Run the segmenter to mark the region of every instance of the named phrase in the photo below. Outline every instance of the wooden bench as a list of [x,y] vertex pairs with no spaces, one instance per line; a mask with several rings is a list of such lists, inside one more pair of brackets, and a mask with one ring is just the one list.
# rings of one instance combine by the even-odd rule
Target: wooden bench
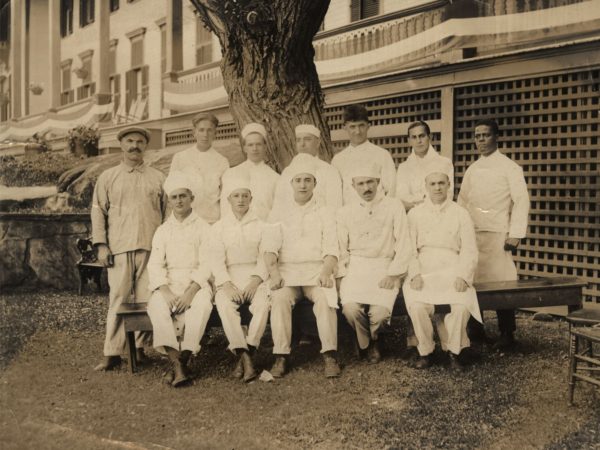
[[97,262],[97,256],[96,249],[94,248],[90,239],[77,239],[76,244],[78,250],[81,256],[76,265],[78,270],[79,278],[78,294],[82,295],[83,287],[87,281],[93,279],[97,287],[98,292],[102,292],[102,283],[101,283],[104,266]]
[[[582,298],[583,288],[587,284],[575,277],[557,277],[555,278],[540,278],[524,280],[479,283],[475,284],[481,310],[515,309],[554,306],[567,306],[570,312],[582,308]],[[117,312],[124,322],[129,360],[129,368],[132,373],[136,371],[137,367],[134,331],[152,331],[152,325],[146,311],[147,303],[127,303],[121,305]],[[301,322],[314,322],[314,317],[312,313],[312,305],[308,302],[301,302],[295,307],[294,320]],[[401,293],[394,305],[393,316],[400,316],[408,314]],[[207,327],[218,326],[222,324],[214,307]],[[435,311],[441,313],[450,312],[449,305],[436,305]]]

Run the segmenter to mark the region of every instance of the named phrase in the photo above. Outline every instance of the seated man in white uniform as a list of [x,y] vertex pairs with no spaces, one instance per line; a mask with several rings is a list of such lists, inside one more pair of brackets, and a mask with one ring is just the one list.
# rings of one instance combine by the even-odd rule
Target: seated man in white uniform
[[442,349],[449,352],[451,367],[455,370],[460,370],[462,365],[458,357],[462,349],[470,345],[466,330],[470,314],[479,321],[481,320],[476,294],[472,282],[477,262],[477,249],[473,224],[467,211],[451,200],[448,195],[449,180],[442,167],[438,170],[434,169],[426,177],[426,187],[428,196],[423,203],[413,208],[408,214],[408,218],[413,251],[413,257],[409,266],[409,273],[403,288],[405,302],[418,342],[417,346],[420,357],[415,367],[422,369],[432,365],[432,354],[435,348],[431,318],[434,312],[434,305],[449,304],[452,311],[444,317],[444,327],[438,327]]
[[[246,382],[254,379],[256,375],[251,356],[259,345],[269,317],[269,305],[267,295],[267,285],[263,282],[267,277],[263,257],[259,250],[267,224],[259,219],[250,207],[253,199],[248,178],[240,177],[228,181],[225,201],[229,204],[231,210],[212,226],[211,245],[211,266],[216,288],[215,301],[221,320],[223,328],[229,342],[229,349],[237,355],[239,359],[233,374],[235,378],[242,378]],[[245,303],[249,303],[252,317],[246,338],[238,308]]]
[[[299,155],[309,155],[313,157],[317,172],[316,176],[319,180],[313,194],[320,206],[326,206],[335,211],[342,206],[342,183],[340,175],[337,169],[327,162],[319,158],[318,154],[321,142],[319,129],[313,125],[307,124],[302,124],[295,127],[296,144],[296,148],[298,155],[291,161],[290,166],[283,170],[276,188],[274,207],[278,208],[288,203],[292,195],[292,189],[290,183],[293,174],[290,173],[290,168],[295,158]],[[306,159],[305,156],[300,157]]]
[[337,265],[338,245],[334,213],[326,207],[319,207],[312,193],[319,181],[316,177],[317,170],[314,164],[314,158],[309,155],[299,155],[290,167],[293,194],[285,208],[273,209],[272,214],[273,222],[263,246],[265,262],[270,275],[271,301],[271,326],[274,348],[275,362],[270,373],[275,377],[281,377],[287,372],[287,358],[291,350],[292,328],[292,307],[304,296],[314,304],[313,311],[316,317],[318,332],[325,364],[325,376],[330,378],[339,376],[340,370],[336,360],[337,346],[337,294],[334,284],[333,275]]
[[[210,226],[194,212],[191,207],[194,197],[188,177],[183,172],[171,172],[164,184],[172,214],[156,231],[153,238],[152,249],[148,265],[149,279],[149,288],[153,293],[148,304],[148,314],[153,326],[153,345],[159,352],[167,354],[173,366],[173,370],[166,378],[175,387],[180,386],[189,379],[186,366],[191,354],[196,354],[200,349],[200,341],[203,335],[212,310],[212,290],[208,281],[211,275],[206,247],[210,234]],[[181,344],[177,336],[182,334]]]
[[275,188],[280,177],[281,176],[265,163],[266,153],[266,142],[267,132],[263,125],[256,123],[249,123],[241,131],[243,151],[247,156],[246,161],[225,171],[222,177],[222,184],[220,205],[221,209],[221,217],[232,214],[230,202],[226,199],[230,191],[229,184],[242,177],[248,178],[250,187],[252,191],[252,200],[250,208],[260,220],[266,220],[272,208],[275,192]]
[[338,277],[342,277],[340,285],[340,296],[344,315],[351,327],[355,330],[360,353],[368,349],[368,359],[370,363],[378,363],[381,358],[379,333],[389,323],[402,278],[406,273],[412,252],[406,215],[402,204],[394,199],[386,196],[378,188],[380,171],[374,164],[356,168],[352,181],[354,188],[362,200],[358,203],[346,205],[337,213],[338,238],[340,243],[340,257]]

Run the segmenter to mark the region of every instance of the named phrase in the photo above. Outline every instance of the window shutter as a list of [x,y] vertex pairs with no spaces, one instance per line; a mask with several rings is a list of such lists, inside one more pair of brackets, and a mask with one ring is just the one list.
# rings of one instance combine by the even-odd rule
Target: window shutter
[[143,38],[139,38],[131,41],[131,67],[138,67],[143,65]]
[[361,0],[351,0],[351,7],[350,5],[351,11],[351,20],[352,22],[357,21],[361,19]]
[[362,19],[378,15],[379,13],[379,0],[362,0],[362,10],[361,19]]
[[126,107],[126,111],[129,112],[132,103],[137,96],[137,79],[135,70],[131,70],[126,73],[126,82],[125,89],[126,101],[125,105]]

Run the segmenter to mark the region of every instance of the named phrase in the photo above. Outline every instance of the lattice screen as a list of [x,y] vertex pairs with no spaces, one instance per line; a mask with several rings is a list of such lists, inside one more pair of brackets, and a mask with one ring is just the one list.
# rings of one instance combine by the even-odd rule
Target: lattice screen
[[[196,141],[194,137],[190,122],[190,128],[186,129],[168,132],[165,136],[166,143],[166,147],[185,144],[193,145]],[[237,138],[239,135],[237,128],[233,122],[221,123],[217,129],[215,140],[219,140]]]
[[[409,124],[417,120],[436,120],[441,118],[441,91],[437,90],[429,92],[413,93],[408,95],[396,96],[388,98],[372,100],[365,103],[369,113],[371,126],[400,124],[398,123]],[[399,131],[399,133],[377,138],[370,139],[373,143],[389,150],[393,157],[396,165],[405,160],[411,151],[405,133]],[[334,130],[343,128],[343,112],[345,105],[331,107],[327,107],[325,113],[330,129]],[[333,142],[333,150],[335,154],[348,145],[348,140]],[[440,138],[440,133],[432,133],[432,141],[435,146],[439,146]]]
[[505,154],[523,167],[531,199],[531,207],[527,240],[521,244],[517,257],[519,273],[524,276],[573,275],[587,280],[589,286],[584,292],[588,300],[600,301],[600,177],[599,164],[600,122],[599,117],[600,101],[600,69],[566,74],[467,86],[455,88],[455,144],[454,161],[457,189],[468,165],[476,159],[476,150],[472,139],[473,125],[478,118],[496,118],[501,128],[500,145]]

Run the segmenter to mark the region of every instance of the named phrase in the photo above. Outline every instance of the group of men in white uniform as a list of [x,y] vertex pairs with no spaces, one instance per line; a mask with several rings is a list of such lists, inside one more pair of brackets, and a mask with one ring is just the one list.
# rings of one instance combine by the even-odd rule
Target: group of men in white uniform
[[[482,121],[475,126],[475,141],[482,157],[467,170],[457,204],[452,199],[454,170],[450,160],[439,155],[431,145],[431,130],[422,120],[409,125],[408,136],[413,152],[396,170],[390,152],[367,141],[369,120],[366,108],[354,104],[344,110],[344,125],[350,140],[349,146],[334,156],[331,165],[319,158],[320,130],[308,123],[296,127],[296,155],[280,176],[265,163],[268,134],[262,124],[248,123],[240,133],[247,160],[234,168],[212,146],[218,124],[216,116],[204,112],[193,119],[196,145],[175,155],[167,178],[142,160],[150,135],[144,128],[130,127],[118,133],[124,156],[122,164],[101,174],[95,188],[92,212],[93,243],[98,247],[98,260],[109,268],[110,300],[103,360],[96,369],[109,370],[118,365],[124,348],[124,332],[116,311],[124,301],[148,301],[148,313],[153,325],[153,346],[172,360],[172,369],[165,378],[175,387],[188,381],[187,365],[191,355],[197,353],[214,303],[232,352],[239,356],[233,375],[248,382],[258,376],[252,360],[270,318],[275,360],[270,373],[281,378],[288,370],[292,336],[292,308],[302,298],[312,301],[327,378],[341,374],[337,358],[337,310],[341,304],[342,313],[355,333],[359,353],[375,364],[381,357],[379,334],[389,323],[396,298],[401,288],[414,331],[409,333],[409,345],[415,345],[419,353],[418,368],[430,367],[435,346],[432,319],[436,304],[449,304],[452,310],[436,323],[442,349],[449,352],[452,368],[461,368],[460,352],[470,345],[466,326],[470,317],[482,322],[473,281],[517,278],[510,253],[525,235],[529,201],[521,168],[497,150],[498,128],[494,121]],[[498,312],[502,342],[513,344],[514,311]],[[248,303],[252,318],[248,326],[242,326],[240,306]],[[140,358],[145,340],[141,335],[136,342]],[[172,213],[162,224],[167,201]]]

